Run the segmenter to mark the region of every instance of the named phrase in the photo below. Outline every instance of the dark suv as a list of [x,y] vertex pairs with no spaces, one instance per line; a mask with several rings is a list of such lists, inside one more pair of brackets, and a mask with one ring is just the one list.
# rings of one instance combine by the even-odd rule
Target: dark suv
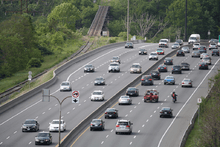
[[52,144],[52,135],[48,132],[39,132],[37,136],[35,138],[35,145],[42,144]]
[[26,119],[26,120],[22,125],[22,132],[27,131],[35,131],[35,132],[39,130],[39,126],[40,126],[38,122],[36,121],[38,120],[32,119]]
[[217,49],[213,49],[212,52],[212,56],[215,56],[213,55],[218,56],[219,56],[219,50]]
[[176,52],[176,56],[185,56],[185,54],[183,50],[179,50]]
[[162,109],[160,111],[160,117],[162,117],[166,116],[172,118],[173,116],[172,110],[173,111],[170,107],[162,107]]
[[151,71],[150,75],[151,75],[153,79],[157,79],[160,80],[161,78],[160,72],[156,71]]
[[143,75],[141,79],[141,85],[153,85],[153,80],[151,75]]
[[114,108],[107,108],[105,112],[105,118],[118,118],[118,110],[117,110]]
[[172,74],[175,73],[180,73],[181,75],[182,71],[181,66],[179,65],[174,65],[172,69]]
[[173,65],[173,59],[168,57],[164,59],[164,64],[167,65]]
[[126,95],[131,96],[139,96],[139,90],[135,87],[129,87],[126,91]]

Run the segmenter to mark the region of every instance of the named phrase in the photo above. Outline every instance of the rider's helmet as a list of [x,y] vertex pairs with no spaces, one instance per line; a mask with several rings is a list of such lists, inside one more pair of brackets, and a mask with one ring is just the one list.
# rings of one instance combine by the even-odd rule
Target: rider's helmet
[[175,92],[172,93],[175,94]]

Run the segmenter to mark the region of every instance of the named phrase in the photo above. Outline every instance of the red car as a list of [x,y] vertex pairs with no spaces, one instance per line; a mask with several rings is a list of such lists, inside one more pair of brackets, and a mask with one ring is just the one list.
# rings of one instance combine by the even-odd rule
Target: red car
[[159,47],[156,51],[158,55],[164,55],[164,50],[160,48]]
[[158,102],[159,100],[159,91],[158,93],[156,89],[148,89],[145,94],[144,97],[144,102]]

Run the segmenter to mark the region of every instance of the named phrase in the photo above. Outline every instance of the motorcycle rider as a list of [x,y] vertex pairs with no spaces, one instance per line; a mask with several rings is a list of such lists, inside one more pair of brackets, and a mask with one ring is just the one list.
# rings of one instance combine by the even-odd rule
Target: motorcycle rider
[[175,99],[176,102],[177,100],[177,95],[174,91],[171,95],[171,97]]

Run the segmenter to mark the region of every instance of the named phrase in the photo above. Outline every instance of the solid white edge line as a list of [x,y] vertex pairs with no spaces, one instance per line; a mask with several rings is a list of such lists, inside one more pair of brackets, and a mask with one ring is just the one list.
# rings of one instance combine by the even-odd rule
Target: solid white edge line
[[177,114],[171,123],[168,127],[164,134],[162,136],[158,144],[158,147],[160,147],[160,145],[164,137],[172,125],[176,119],[176,118],[185,106],[192,97],[194,94],[204,81],[211,72],[216,65],[219,61],[220,60],[219,58],[211,69],[206,75],[201,82],[194,91],[189,98],[182,107]]

